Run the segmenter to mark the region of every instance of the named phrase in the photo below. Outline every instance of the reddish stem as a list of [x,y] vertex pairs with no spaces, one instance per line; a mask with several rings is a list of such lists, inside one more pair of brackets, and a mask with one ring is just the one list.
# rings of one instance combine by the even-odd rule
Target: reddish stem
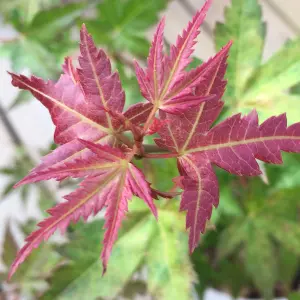
[[132,149],[130,153],[128,154],[127,161],[130,162],[134,156],[135,155],[139,152],[139,149],[136,144],[135,144]]

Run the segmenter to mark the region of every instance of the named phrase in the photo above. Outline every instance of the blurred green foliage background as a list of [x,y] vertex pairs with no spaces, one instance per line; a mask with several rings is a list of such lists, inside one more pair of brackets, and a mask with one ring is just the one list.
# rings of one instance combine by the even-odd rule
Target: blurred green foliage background
[[[133,199],[128,216],[114,249],[106,277],[101,277],[102,267],[99,258],[104,223],[98,219],[86,224],[78,224],[69,228],[66,244],[50,242],[36,250],[22,266],[10,283],[6,282],[6,271],[0,273],[1,299],[61,299],[117,299],[120,295],[126,299],[133,299],[137,294],[150,295],[155,299],[201,299],[205,290],[210,287],[225,291],[233,296],[260,297],[271,299],[275,296],[286,296],[291,300],[300,299],[296,291],[300,283],[300,222],[300,155],[283,154],[284,166],[261,166],[265,173],[260,177],[254,178],[237,177],[217,169],[221,192],[219,209],[215,210],[207,231],[193,255],[188,254],[184,215],[178,212],[178,199],[158,201],[160,219],[157,224],[144,205]],[[138,102],[141,98],[133,70],[132,57],[146,61],[150,43],[147,37],[163,12],[172,1],[162,0],[143,1],[139,0],[93,0],[71,1],[49,0],[11,0],[0,2],[0,12],[4,22],[13,27],[17,34],[10,39],[0,41],[0,55],[11,59],[13,71],[18,72],[25,68],[37,76],[54,79],[59,77],[63,56],[77,56],[79,28],[84,21],[98,45],[106,50],[120,74],[127,99],[127,105]],[[234,43],[230,54],[227,74],[228,84],[224,99],[226,106],[222,118],[238,112],[244,113],[255,107],[263,119],[286,111],[290,122],[300,121],[300,89],[297,85],[300,81],[300,38],[291,40],[265,62],[262,58],[267,28],[262,19],[261,8],[257,0],[232,0],[224,12],[224,22],[215,24],[214,37],[216,51],[232,39]],[[162,161],[148,160],[138,163],[154,186],[163,190],[172,189],[172,178],[177,176],[176,162],[170,158]],[[15,160],[0,171],[10,179],[3,192],[2,200],[12,192],[12,186],[33,167],[34,161],[21,141],[17,139]],[[18,249],[18,245],[11,231],[7,229],[4,243],[2,259],[6,265],[10,265]],[[36,185],[41,212],[51,206],[57,199],[45,184]],[[32,99],[27,92],[20,92],[9,109],[25,104]],[[27,186],[18,190],[23,201],[31,201]],[[28,234],[33,228],[33,223],[30,219],[21,229]],[[56,147],[44,145],[43,154]],[[66,182],[62,188],[68,188],[74,182]],[[194,64],[200,64],[200,60],[195,58]]]

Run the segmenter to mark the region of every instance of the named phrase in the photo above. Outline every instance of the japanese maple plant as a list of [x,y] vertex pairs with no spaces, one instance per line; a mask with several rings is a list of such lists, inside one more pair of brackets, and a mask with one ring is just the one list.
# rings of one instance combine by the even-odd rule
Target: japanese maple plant
[[[218,183],[213,167],[215,165],[239,176],[254,176],[262,173],[256,160],[277,164],[282,163],[280,151],[293,152],[300,152],[300,122],[287,127],[286,115],[271,117],[259,125],[257,114],[255,110],[244,116],[237,114],[213,126],[223,107],[222,97],[226,86],[225,75],[227,59],[232,42],[230,41],[211,59],[194,69],[187,71],[200,26],[213,0],[207,0],[205,4],[178,38],[176,44],[171,46],[169,55],[164,53],[163,44],[164,18],[158,23],[145,69],[135,62],[136,75],[142,95],[147,101],[133,105],[124,112],[125,96],[118,73],[112,72],[110,60],[102,49],[97,49],[85,26],[81,28],[79,66],[75,69],[70,58],[66,58],[63,67],[63,73],[57,82],[45,81],[34,76],[29,78],[22,75],[11,74],[13,86],[30,91],[49,111],[56,128],[53,141],[60,146],[43,158],[41,164],[35,168],[22,180],[16,186],[54,178],[59,181],[69,178],[84,178],[77,189],[64,197],[65,201],[48,210],[50,217],[39,223],[39,228],[27,237],[25,246],[21,249],[11,267],[9,278],[13,275],[17,268],[42,241],[47,240],[58,228],[63,233],[71,221],[76,222],[82,217],[86,221],[91,214],[96,214],[105,207],[105,233],[101,257],[105,273],[112,248],[128,207],[128,202],[134,194],[145,202],[155,217],[159,218],[153,199],[174,197],[177,193],[166,191],[160,191],[153,189],[140,169],[134,165],[134,159],[164,159],[176,156],[180,176],[174,179],[175,187],[183,190],[181,197],[180,210],[186,211],[186,227],[189,232],[189,248],[191,252],[198,246],[199,240],[212,213],[212,208],[218,206],[219,196]],[[145,145],[144,137],[155,134],[159,136],[155,141],[156,145]]]

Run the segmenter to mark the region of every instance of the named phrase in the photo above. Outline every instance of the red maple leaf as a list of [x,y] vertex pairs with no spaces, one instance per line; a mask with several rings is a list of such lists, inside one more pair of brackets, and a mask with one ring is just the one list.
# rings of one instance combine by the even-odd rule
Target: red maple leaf
[[[94,155],[86,159],[81,159],[66,163],[57,167],[51,167],[46,170],[39,171],[34,178],[28,179],[30,182],[50,179],[51,178],[60,179],[69,177],[76,178],[84,178],[79,188],[70,194],[64,197],[67,201],[60,204],[48,211],[51,216],[38,224],[39,229],[26,238],[26,244],[21,250],[11,268],[10,276],[14,273],[19,264],[29,255],[31,251],[43,241],[48,239],[54,232],[58,228],[63,234],[71,221],[77,222],[81,216],[85,221],[92,214],[97,214],[105,205],[107,208],[105,216],[106,220],[105,226],[106,230],[104,238],[104,247],[102,251],[101,257],[103,261],[103,272],[105,272],[110,253],[122,220],[127,210],[129,200],[135,195],[144,200],[151,210],[155,217],[157,217],[157,212],[152,199],[152,191],[142,172],[136,167],[130,163],[126,156],[120,149],[107,146],[98,145],[88,141],[80,140],[83,145],[92,151]],[[26,179],[21,183],[27,183]]]
[[[192,21],[188,25],[186,30],[184,30],[181,36],[179,35],[177,39],[176,45],[172,45],[170,49],[170,55],[166,56],[163,52],[163,34],[165,22],[164,17],[160,22],[155,33],[151,48],[149,53],[148,60],[147,69],[143,70],[136,61],[135,63],[137,79],[139,83],[142,95],[157,109],[172,113],[177,113],[186,109],[186,108],[198,105],[202,102],[212,98],[212,95],[195,95],[192,90],[198,82],[203,79],[204,74],[195,74],[193,79],[187,80],[185,69],[191,61],[191,55],[193,52],[193,47],[196,43],[195,39],[200,33],[199,28],[202,23],[211,4],[212,0],[208,0],[200,11],[196,13]],[[184,85],[181,84],[182,79],[186,81]]]
[[[217,165],[232,173],[251,176],[261,174],[256,159],[272,163],[281,163],[280,150],[292,152],[300,152],[300,122],[287,128],[285,116],[272,117],[259,126],[255,110],[247,116],[236,115],[211,128],[224,106],[221,100],[227,83],[224,79],[227,58],[231,42],[205,63],[190,71],[186,71],[201,24],[212,1],[207,0],[203,8],[196,15],[172,47],[168,56],[163,52],[163,38],[164,18],[158,25],[150,51],[145,71],[136,63],[136,73],[142,94],[149,102],[135,104],[123,112],[125,97],[118,74],[112,72],[110,62],[103,50],[97,49],[85,26],[81,30],[79,68],[75,69],[70,58],[66,58],[63,68],[64,72],[57,82],[45,81],[34,76],[28,78],[22,75],[11,74],[13,86],[30,91],[48,110],[56,127],[54,138],[59,147],[43,158],[41,164],[35,168],[15,186],[50,179],[63,180],[69,177],[83,179],[78,189],[65,197],[66,201],[49,210],[50,217],[38,224],[40,228],[26,238],[26,244],[20,251],[10,270],[10,278],[21,263],[42,241],[47,240],[57,228],[64,232],[71,221],[76,222],[81,216],[84,220],[106,207],[106,230],[101,258],[104,272],[119,228],[126,212],[128,201],[134,194],[146,202],[153,214],[158,216],[152,200],[161,197],[172,198],[179,193],[152,189],[142,173],[132,162],[133,157],[161,158],[170,157],[177,157],[180,176],[174,180],[174,190],[179,187],[183,189],[181,209],[187,211],[186,225],[190,235],[189,243],[191,252],[196,247],[214,206],[218,206],[219,196],[217,180],[212,165]],[[148,153],[153,148],[143,144],[144,136],[157,132],[160,136],[154,153]],[[124,131],[130,131],[131,137],[125,136]]]
[[179,115],[168,114],[161,112],[160,115],[163,120],[167,120],[166,126],[159,130],[160,138],[155,140],[159,147],[170,150],[177,158],[179,171],[182,176],[180,182],[183,191],[180,209],[187,210],[186,226],[189,231],[189,247],[191,253],[198,244],[201,235],[205,230],[206,222],[210,219],[213,206],[217,207],[219,202],[219,192],[218,183],[212,165],[216,165],[233,174],[241,176],[253,176],[262,174],[256,159],[269,163],[278,164],[282,163],[280,151],[293,152],[300,152],[300,122],[288,127],[285,114],[270,118],[260,125],[258,123],[258,117],[255,110],[243,117],[239,114],[233,116],[211,128],[212,124],[220,114],[224,103],[220,100],[225,90],[226,83],[223,79],[226,67],[226,59],[222,53],[227,53],[226,47],[215,57],[219,62],[219,71],[213,70],[211,76],[208,77],[207,84],[197,88],[195,93],[200,95],[214,93],[219,97],[202,104],[197,108],[189,109]]

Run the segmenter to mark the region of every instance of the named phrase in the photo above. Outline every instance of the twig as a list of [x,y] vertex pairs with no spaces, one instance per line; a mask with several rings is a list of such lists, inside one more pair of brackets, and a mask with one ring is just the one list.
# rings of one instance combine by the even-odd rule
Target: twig
[[17,37],[6,39],[4,38],[0,38],[0,43],[6,44],[15,42],[19,40],[20,38],[20,36],[17,36]]
[[170,153],[156,153],[158,154],[144,153],[143,156],[144,158],[153,159],[159,159],[172,158],[180,156],[177,154],[179,153],[174,153],[168,152]]
[[130,69],[135,70],[134,62],[129,59],[123,56],[122,54],[115,52],[116,53],[112,53],[111,56],[114,59],[119,61],[130,68]]
[[271,9],[285,22],[296,35],[299,35],[300,33],[300,27],[286,14],[284,10],[280,9],[280,7],[270,0],[264,0]]
[[166,150],[165,152],[164,149],[159,148],[157,145],[145,144],[143,144],[144,149],[146,153],[158,153],[169,152]]

